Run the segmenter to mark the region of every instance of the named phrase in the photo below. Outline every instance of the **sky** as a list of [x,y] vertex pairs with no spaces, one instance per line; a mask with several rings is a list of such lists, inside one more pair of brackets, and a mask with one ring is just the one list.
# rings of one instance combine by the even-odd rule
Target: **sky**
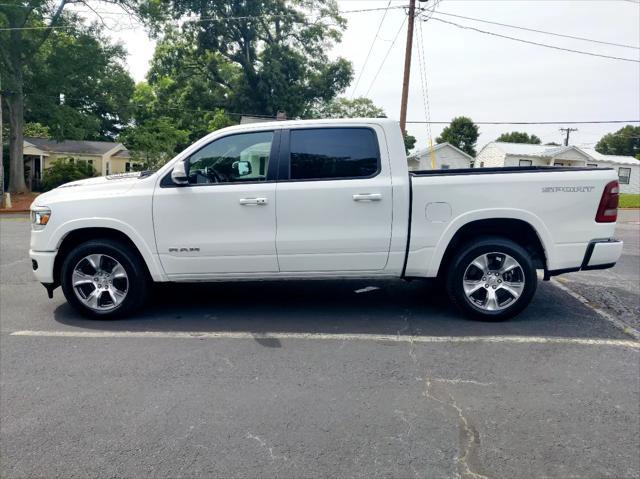
[[[532,45],[460,28],[437,19],[534,42],[605,55],[640,61],[640,0],[440,0],[435,7],[436,14],[425,22],[416,22],[408,105],[408,120],[425,121],[427,117],[421,79],[420,53],[424,59],[430,120],[447,122],[456,116],[465,115],[476,121],[547,121],[640,120],[640,63],[591,56]],[[354,83],[345,91],[344,96],[368,96],[392,118],[399,118],[406,37],[405,10],[390,8],[380,26],[388,0],[338,0],[341,11],[377,8],[381,11],[345,13],[348,25],[341,42],[328,53],[332,58],[343,57],[352,62],[355,72]],[[602,136],[623,126],[610,124],[584,125],[480,125],[479,147],[497,138],[501,133],[515,130],[537,135],[542,141],[562,143],[564,133],[559,132],[559,127],[572,126],[579,130],[571,133],[571,144],[592,148]],[[123,43],[129,54],[127,64],[136,82],[144,79],[155,46],[141,27],[132,24],[120,31],[110,31],[112,38]],[[548,35],[469,20],[445,14],[452,14],[533,29],[637,47],[628,48]],[[434,141],[445,125],[437,125],[409,124],[406,129],[418,139],[417,148],[428,147],[430,135]],[[127,20],[114,12],[113,16],[105,15],[105,22]],[[409,0],[391,0],[391,6],[407,5]],[[436,0],[418,4],[431,9]],[[352,88],[360,75],[357,89]],[[365,60],[372,45],[371,53],[365,65]]]

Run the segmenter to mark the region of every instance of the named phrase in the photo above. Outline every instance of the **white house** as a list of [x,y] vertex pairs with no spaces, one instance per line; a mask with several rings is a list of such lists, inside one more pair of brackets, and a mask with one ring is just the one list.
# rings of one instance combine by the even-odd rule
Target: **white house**
[[482,148],[476,157],[474,167],[538,166],[588,166],[604,168],[614,168],[618,174],[622,193],[640,193],[640,161],[630,156],[603,155],[592,149],[582,148],[574,146],[558,146],[497,142],[490,142]]
[[[473,161],[473,157],[449,143],[441,143],[433,146],[433,153],[435,157],[436,169],[448,169],[471,168]],[[432,166],[431,147],[418,150],[408,158],[409,170],[431,170]]]

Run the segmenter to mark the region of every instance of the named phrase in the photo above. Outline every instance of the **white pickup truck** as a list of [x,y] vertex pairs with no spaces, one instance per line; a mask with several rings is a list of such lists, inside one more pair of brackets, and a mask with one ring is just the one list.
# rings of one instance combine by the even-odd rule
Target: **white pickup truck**
[[109,318],[129,313],[143,305],[154,282],[182,282],[352,277],[442,278],[451,299],[462,311],[478,319],[499,320],[518,314],[532,300],[537,284],[537,270],[543,270],[545,279],[564,272],[612,267],[621,255],[622,242],[613,239],[617,215],[618,185],[616,173],[609,169],[541,167],[462,169],[409,172],[402,136],[397,122],[386,119],[354,119],[346,120],[290,121],[244,125],[217,130],[195,143],[157,171],[101,177],[72,182],[37,197],[33,204],[30,255],[35,275],[50,293],[60,284],[68,302],[90,317]]

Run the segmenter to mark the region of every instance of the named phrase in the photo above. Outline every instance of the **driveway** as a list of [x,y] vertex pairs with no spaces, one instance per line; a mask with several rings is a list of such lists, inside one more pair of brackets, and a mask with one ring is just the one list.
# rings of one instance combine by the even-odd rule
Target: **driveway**
[[158,289],[149,308],[134,318],[113,322],[85,321],[66,305],[59,289],[50,301],[41,286],[33,281],[27,255],[29,226],[25,217],[0,217],[0,477],[30,477],[383,477],[470,478],[595,477],[632,478],[640,476],[640,344],[600,315],[552,283],[542,283],[528,311],[506,323],[477,323],[462,318],[432,285],[419,281],[310,281],[167,286]]

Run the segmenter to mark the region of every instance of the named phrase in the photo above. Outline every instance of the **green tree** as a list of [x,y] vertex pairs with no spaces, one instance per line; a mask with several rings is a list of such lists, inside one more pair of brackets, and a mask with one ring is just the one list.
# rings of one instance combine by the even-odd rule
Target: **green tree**
[[[42,61],[42,51],[54,32],[59,33],[72,31],[74,25],[78,23],[78,18],[65,13],[65,8],[72,3],[78,3],[73,0],[27,0],[23,1],[5,0],[0,6],[0,68],[2,75],[3,98],[8,112],[10,129],[9,147],[10,155],[10,167],[9,190],[13,192],[23,192],[28,189],[24,179],[23,144],[25,113],[25,88],[32,72],[37,70],[36,65]],[[112,0],[113,3],[138,5],[135,0]],[[60,82],[64,78],[57,78]]]
[[403,131],[403,138],[405,147],[405,151],[408,156],[409,152],[409,151],[413,149],[416,143],[417,139],[413,136],[409,134],[405,131],[404,133]]
[[600,153],[611,155],[632,156],[637,158],[640,153],[640,126],[627,125],[616,132],[604,135],[596,145],[595,149]]
[[160,117],[158,118],[151,118],[138,125],[131,126],[120,135],[120,139],[133,153],[133,157],[144,162],[144,169],[155,169],[161,166],[175,155],[177,145],[182,145],[188,142],[188,132],[184,130],[180,130],[175,127],[171,118]]
[[470,118],[462,116],[460,117],[456,117],[451,121],[450,125],[444,128],[440,136],[436,140],[437,143],[442,143],[447,142],[466,152],[470,155],[475,157],[476,152],[475,147],[479,134],[479,129]]
[[514,132],[505,133],[501,134],[496,140],[498,142],[518,143],[537,144],[541,144],[540,138],[535,135],[530,135],[526,132],[522,132],[512,131]]
[[[286,112],[289,117],[307,116],[316,104],[329,101],[346,88],[352,78],[351,63],[341,58],[332,61],[327,54],[331,46],[339,40],[347,21],[339,15],[336,0],[264,0],[260,1],[198,0],[172,0],[161,3],[167,18],[187,18],[179,34],[160,46],[155,69],[150,73],[149,82],[155,84],[167,77],[166,72],[179,65],[184,75],[195,73],[197,81],[187,83],[183,77],[175,80],[181,89],[186,83],[192,88],[199,86],[213,91],[219,106],[233,112],[273,115],[280,111]],[[157,28],[164,28],[157,18],[152,18],[151,23]],[[180,37],[188,39],[184,46]]]
[[350,99],[343,97],[330,100],[329,102],[323,103],[312,109],[309,116],[313,118],[385,118],[386,114],[382,108],[376,106],[371,99],[364,97]]

